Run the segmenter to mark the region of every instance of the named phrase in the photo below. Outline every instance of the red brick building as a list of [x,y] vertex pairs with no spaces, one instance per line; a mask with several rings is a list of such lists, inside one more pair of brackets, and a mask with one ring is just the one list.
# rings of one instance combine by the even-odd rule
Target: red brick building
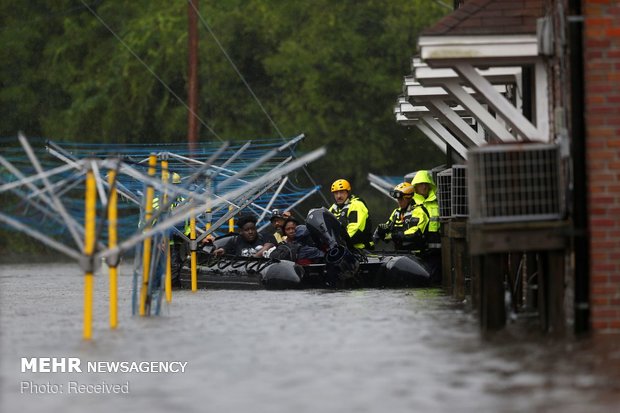
[[572,1],[575,14],[581,13],[584,19],[583,39],[585,130],[585,143],[589,223],[591,326],[594,332],[620,332],[620,3],[616,0],[582,0]]
[[[620,2],[616,0],[455,0],[456,10],[425,31],[419,38],[420,61],[414,61],[413,75],[406,78],[405,85],[407,105],[395,110],[400,123],[418,125],[435,143],[444,141],[463,157],[467,157],[466,147],[481,146],[475,135],[455,117],[472,115],[483,126],[487,143],[544,142],[557,144],[562,154],[561,166],[565,198],[563,262],[556,254],[556,272],[561,271],[561,276],[551,276],[546,287],[560,292],[547,297],[551,302],[546,310],[551,314],[551,325],[565,324],[569,330],[602,334],[620,332]],[[488,71],[488,67],[503,68],[517,65],[517,96],[509,89],[500,89],[494,81],[499,72]],[[430,97],[429,86],[442,86],[447,97]],[[458,101],[461,112],[455,112],[454,99]],[[507,106],[505,97],[512,96],[511,104]],[[455,74],[446,74],[446,69],[452,69]],[[423,115],[427,109],[433,116]]]

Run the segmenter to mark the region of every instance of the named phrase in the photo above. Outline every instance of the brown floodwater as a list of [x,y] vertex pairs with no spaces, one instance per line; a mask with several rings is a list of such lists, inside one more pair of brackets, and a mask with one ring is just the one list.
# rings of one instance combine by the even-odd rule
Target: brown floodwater
[[[113,332],[108,329],[107,275],[103,272],[96,277],[95,317],[92,343],[82,340],[83,281],[77,264],[0,265],[0,407],[3,412],[154,412],[165,411],[285,413],[322,412],[620,412],[620,337],[612,336],[589,339],[551,339],[512,324],[505,332],[482,338],[475,316],[436,289],[329,291],[175,291],[172,303],[164,305],[161,316],[147,318],[131,317],[132,279],[129,266],[122,266],[119,287],[119,328]],[[114,361],[137,362],[186,362],[184,372],[125,372],[85,371],[88,362],[110,362]],[[52,357],[79,358],[83,372],[22,372],[21,358]],[[128,393],[78,393],[79,389],[98,389],[104,386],[126,386]]]

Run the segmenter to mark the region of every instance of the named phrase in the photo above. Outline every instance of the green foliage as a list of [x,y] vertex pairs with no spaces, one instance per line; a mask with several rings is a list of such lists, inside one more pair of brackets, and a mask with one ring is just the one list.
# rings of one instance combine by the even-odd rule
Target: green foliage
[[[339,177],[346,177],[357,187],[365,187],[367,173],[397,175],[442,163],[442,155],[426,138],[395,123],[392,108],[401,89],[403,75],[408,73],[420,31],[441,17],[445,10],[430,0],[391,1],[361,0],[291,2],[282,0],[226,1],[200,1],[200,12],[283,134],[289,136],[304,132],[308,138],[301,149],[308,150],[327,144],[329,155],[309,169],[324,186]],[[13,135],[18,131],[59,140],[122,142],[184,141],[187,127],[186,91],[187,69],[187,1],[141,0],[126,2],[89,0],[97,14],[122,41],[118,39],[80,2],[65,0],[27,2],[6,0],[0,4],[0,37],[2,58],[0,104],[3,115],[0,136]],[[216,138],[202,125],[201,139],[245,139],[279,135],[251,95],[204,26],[200,25],[199,83],[200,87],[199,118],[217,132]]]

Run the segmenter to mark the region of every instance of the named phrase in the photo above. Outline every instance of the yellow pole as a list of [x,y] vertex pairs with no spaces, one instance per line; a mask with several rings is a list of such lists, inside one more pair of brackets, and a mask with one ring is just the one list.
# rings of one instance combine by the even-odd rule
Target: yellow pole
[[[116,248],[118,239],[117,232],[117,195],[116,186],[112,187],[116,177],[116,170],[110,170],[108,174],[108,182],[111,187],[111,189],[108,206],[108,239],[109,249]],[[112,264],[109,267],[109,296],[110,328],[112,329],[116,329],[118,323],[117,316],[117,310],[118,270],[118,258],[114,256]]]
[[166,264],[165,287],[165,294],[166,302],[170,303],[172,299],[172,283],[171,278],[172,280],[171,267],[171,250],[169,242],[167,248]]
[[[208,232],[212,225],[212,212],[211,203],[212,183],[210,179],[207,182],[207,198],[206,219],[206,223],[205,228]],[[208,241],[208,238],[205,240]]]
[[205,230],[206,228],[207,232],[212,226],[212,215],[211,202],[210,198],[207,198],[206,220]]
[[[146,302],[150,268],[151,252],[151,237],[146,237],[143,243],[143,280],[140,297],[139,310],[140,317],[146,315]],[[151,185],[147,185],[145,204],[145,222],[149,222],[152,217],[153,207],[154,189]],[[149,164],[148,175],[152,177],[155,175],[157,159],[155,154],[151,154],[149,157]]]
[[[166,240],[166,262],[165,281],[164,285],[166,302],[170,303],[172,299],[172,284],[171,280],[172,276],[171,271],[171,253],[170,244],[169,240]],[[162,176],[162,182],[166,185],[169,181],[168,160],[161,160]],[[165,206],[168,202],[168,197],[167,190],[165,190],[163,196],[163,203]]]
[[[229,226],[229,232],[234,232],[234,219],[235,218],[231,217],[228,222]],[[233,210],[233,206],[231,204],[229,207],[229,211],[231,211]]]
[[212,225],[212,210],[211,203],[212,205],[211,197],[213,190],[213,183],[210,177],[206,181],[207,198],[206,219],[206,230],[210,229]]
[[[85,204],[85,226],[84,253],[87,258],[91,259],[90,265],[92,265],[92,257],[94,253],[95,247],[96,215],[96,187],[95,178],[92,170],[89,170],[86,175]],[[85,272],[84,299],[84,311],[83,338],[89,341],[92,337],[93,301],[94,283],[93,268],[88,268]]]
[[210,198],[208,198],[207,201],[207,206],[206,213],[207,219],[206,226],[205,226],[207,231],[208,230],[211,228],[212,224],[212,210],[210,205],[211,203]]
[[192,210],[190,218],[190,244],[192,245],[191,250],[191,286],[192,292],[197,292],[197,254],[195,246],[196,234],[196,220],[195,215]]

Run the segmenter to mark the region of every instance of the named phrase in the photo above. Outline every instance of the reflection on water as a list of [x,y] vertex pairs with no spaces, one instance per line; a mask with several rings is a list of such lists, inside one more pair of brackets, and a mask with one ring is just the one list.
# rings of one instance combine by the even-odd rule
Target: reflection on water
[[[126,266],[120,285],[120,326],[116,332],[107,330],[107,284],[105,275],[98,276],[93,343],[82,342],[82,282],[78,266],[66,264],[36,265],[0,266],[0,323],[1,327],[0,406],[3,411],[109,412],[116,408],[126,411],[281,412],[610,412],[620,403],[620,347],[617,337],[598,341],[556,341],[528,336],[513,329],[485,340],[480,336],[475,318],[436,290],[281,291],[178,291],[161,318],[142,319],[130,316],[131,280]],[[88,361],[187,361],[186,373],[20,373],[20,358],[31,357],[79,357],[84,364]],[[129,384],[130,394],[66,394],[69,381],[85,384]],[[20,394],[20,382],[63,384],[64,394]]]

